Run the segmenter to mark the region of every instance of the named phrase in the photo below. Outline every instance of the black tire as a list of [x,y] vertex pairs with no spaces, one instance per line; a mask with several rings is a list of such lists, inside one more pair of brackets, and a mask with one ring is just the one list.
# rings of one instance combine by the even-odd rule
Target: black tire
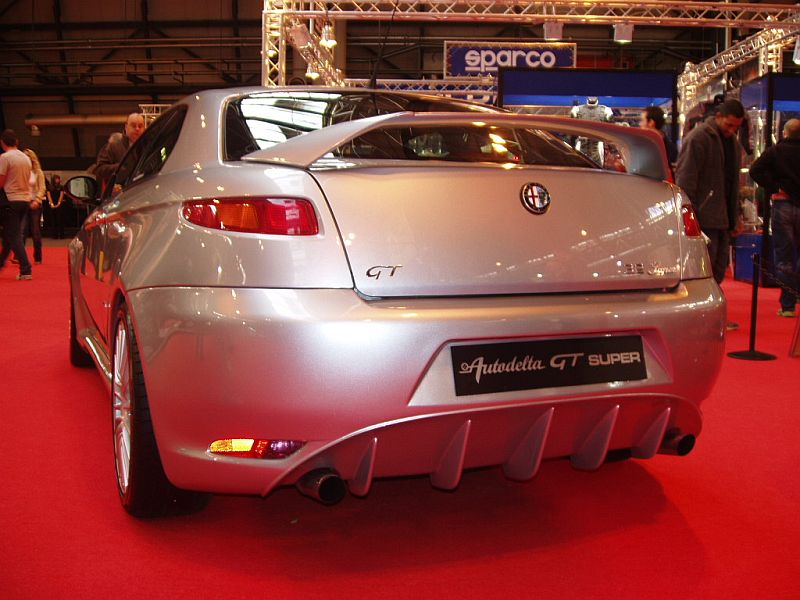
[[[123,304],[118,310],[115,323],[112,351],[112,430],[118,491],[122,505],[127,512],[135,517],[146,518],[189,513],[204,508],[209,495],[178,489],[170,483],[164,472],[152,426],[148,400],[138,348],[130,316]],[[125,393],[119,383],[127,377],[128,412],[127,410],[128,452],[127,477],[121,473],[121,463],[118,456],[121,447],[118,438],[122,431],[121,405],[116,399]],[[118,371],[118,361],[128,359],[127,370]],[[125,336],[122,345],[118,344],[118,339],[121,334]],[[119,348],[127,344],[127,356]]]
[[70,290],[69,340],[69,352],[70,362],[73,366],[82,368],[93,367],[94,362],[91,356],[79,343],[77,337],[77,332],[75,322],[75,308],[72,293]]

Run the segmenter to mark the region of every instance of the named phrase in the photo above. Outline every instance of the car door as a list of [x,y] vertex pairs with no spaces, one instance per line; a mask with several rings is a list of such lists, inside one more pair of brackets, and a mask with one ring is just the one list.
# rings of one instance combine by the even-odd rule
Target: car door
[[114,297],[120,287],[119,280],[120,272],[133,240],[125,225],[126,214],[126,199],[131,190],[144,180],[155,175],[161,170],[177,141],[185,115],[185,107],[176,107],[157,120],[142,136],[126,155],[109,183],[102,203],[90,215],[85,225],[86,249],[81,276],[81,285],[85,300],[100,334],[105,341],[109,342]]

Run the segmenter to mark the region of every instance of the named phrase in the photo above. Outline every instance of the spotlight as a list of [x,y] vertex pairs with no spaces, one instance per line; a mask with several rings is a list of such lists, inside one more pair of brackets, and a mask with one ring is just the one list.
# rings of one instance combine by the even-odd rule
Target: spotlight
[[306,78],[315,81],[320,78],[320,74],[310,65],[312,64],[308,64],[306,73],[305,74]]
[[800,65],[800,35],[796,37],[796,39],[793,54],[793,60],[794,64]]
[[556,41],[562,39],[563,27],[563,23],[559,22],[550,21],[546,21],[544,24],[544,39],[548,41]]
[[614,41],[621,44],[631,43],[633,38],[634,25],[630,23],[618,23],[614,25]]
[[337,41],[334,34],[333,26],[329,21],[323,25],[321,35],[321,39],[320,44],[330,50],[337,45]]

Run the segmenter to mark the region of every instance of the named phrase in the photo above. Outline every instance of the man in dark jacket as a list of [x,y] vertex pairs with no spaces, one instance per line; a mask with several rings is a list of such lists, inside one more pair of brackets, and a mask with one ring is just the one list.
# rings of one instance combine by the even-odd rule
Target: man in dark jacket
[[779,315],[785,317],[795,317],[796,297],[789,289],[797,291],[800,286],[800,119],[791,119],[784,124],[783,139],[777,144],[766,149],[750,168],[751,178],[772,194],[772,240],[774,245],[776,274],[782,286]]
[[715,115],[693,129],[684,139],[675,170],[676,183],[684,190],[693,205],[703,232],[709,239],[708,246],[714,278],[720,284],[724,278],[729,259],[730,237],[737,224],[739,213],[739,177],[741,150],[736,134],[744,119],[744,108],[738,100],[727,100],[718,106]]
[[121,139],[109,142],[103,147],[98,155],[93,172],[101,186],[101,190],[105,190],[106,185],[121,161],[130,146],[137,141],[145,129],[145,123],[143,115],[139,113],[133,113],[128,116],[125,126],[125,133]]

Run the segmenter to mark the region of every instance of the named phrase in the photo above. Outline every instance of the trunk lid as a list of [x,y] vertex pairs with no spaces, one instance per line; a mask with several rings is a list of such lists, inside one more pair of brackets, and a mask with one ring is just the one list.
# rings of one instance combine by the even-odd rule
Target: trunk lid
[[[583,292],[669,288],[679,283],[681,220],[669,185],[642,177],[591,169],[481,164],[465,166],[438,163],[414,164],[311,170],[325,195],[338,226],[358,291],[372,297],[481,295]],[[521,192],[528,183],[538,185],[537,192],[528,192],[529,203],[542,205],[543,189],[549,194],[550,204],[541,215],[525,208]]]

